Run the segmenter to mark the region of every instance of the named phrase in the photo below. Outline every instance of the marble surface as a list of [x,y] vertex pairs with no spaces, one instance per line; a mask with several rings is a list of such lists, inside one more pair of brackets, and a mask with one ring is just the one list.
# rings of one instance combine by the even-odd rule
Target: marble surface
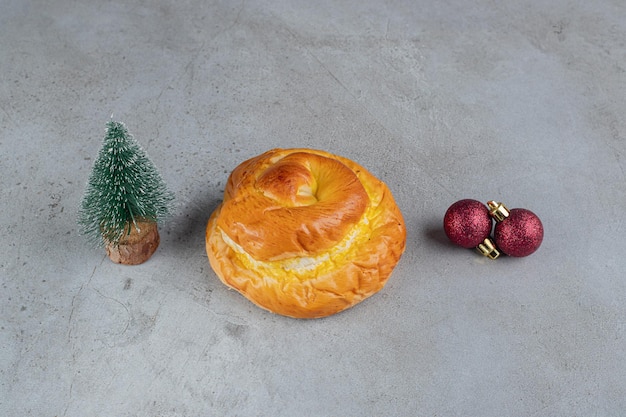
[[[626,122],[626,3],[620,0],[578,1],[290,1],[0,0],[0,254],[0,416],[623,416],[626,409]],[[228,174],[238,163],[273,147],[319,148],[356,160],[388,184],[404,214],[408,231],[407,250],[384,290],[355,307],[325,319],[301,321],[266,313],[220,283],[209,266],[204,249],[204,226],[221,197]],[[177,196],[173,216],[161,226],[161,246],[150,261],[134,268],[112,264],[101,250],[88,247],[78,232],[75,215],[110,116],[125,122]],[[447,206],[461,198],[500,201],[534,211],[543,221],[546,236],[540,249],[528,258],[491,260],[447,242],[441,223]]]

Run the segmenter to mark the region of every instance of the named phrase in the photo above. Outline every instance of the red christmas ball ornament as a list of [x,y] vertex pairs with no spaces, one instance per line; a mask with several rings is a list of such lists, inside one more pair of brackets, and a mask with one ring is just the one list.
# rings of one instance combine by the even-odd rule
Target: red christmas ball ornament
[[512,257],[524,257],[533,253],[538,249],[542,242],[544,233],[542,224],[539,218],[532,212],[526,209],[516,208],[509,210],[501,203],[490,201],[488,204],[490,214],[496,221],[496,225],[494,231],[494,240],[499,250]]
[[463,199],[452,204],[445,213],[444,220],[444,230],[448,238],[455,244],[465,248],[475,248],[484,242],[490,235],[493,223],[488,208],[482,203],[476,200],[468,199]]

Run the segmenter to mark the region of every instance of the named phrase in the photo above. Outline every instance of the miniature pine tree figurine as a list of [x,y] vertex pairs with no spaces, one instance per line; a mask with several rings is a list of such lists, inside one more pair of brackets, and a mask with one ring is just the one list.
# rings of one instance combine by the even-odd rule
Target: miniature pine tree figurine
[[89,179],[83,199],[78,220],[83,232],[93,244],[105,246],[108,256],[115,262],[130,265],[140,264],[149,259],[159,245],[160,239],[156,224],[169,213],[173,196],[167,189],[160,175],[141,147],[130,134],[123,123],[111,121],[107,124],[106,135]]

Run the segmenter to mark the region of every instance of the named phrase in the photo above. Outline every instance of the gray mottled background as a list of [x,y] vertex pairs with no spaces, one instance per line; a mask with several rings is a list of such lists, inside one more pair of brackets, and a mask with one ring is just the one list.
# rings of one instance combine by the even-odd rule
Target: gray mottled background
[[[578,1],[242,1],[0,0],[0,416],[623,416],[626,409],[626,244],[625,233],[626,181],[626,5],[622,0]],[[271,315],[222,285],[211,270],[204,251],[205,220],[220,201],[228,173],[242,161],[276,146],[321,148],[356,160],[388,184],[405,216],[408,230],[407,250],[384,290],[354,308],[326,319],[303,321]],[[89,248],[76,229],[76,212],[110,116],[127,124],[178,198],[173,218],[161,226],[162,245],[150,261],[134,268],[112,264],[101,250]],[[441,224],[447,206],[460,198],[493,199],[534,211],[543,221],[546,239],[531,257],[493,261],[447,243]]]

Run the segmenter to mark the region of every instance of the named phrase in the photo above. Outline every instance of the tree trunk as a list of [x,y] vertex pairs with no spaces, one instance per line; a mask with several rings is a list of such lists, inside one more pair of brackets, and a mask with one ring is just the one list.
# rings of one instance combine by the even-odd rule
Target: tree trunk
[[106,245],[106,250],[108,255],[113,262],[128,265],[138,265],[148,260],[156,250],[160,242],[160,238],[157,227],[157,223],[153,222],[144,222],[138,221],[137,226],[129,224],[130,230],[130,234],[124,235],[117,245],[110,243]]

